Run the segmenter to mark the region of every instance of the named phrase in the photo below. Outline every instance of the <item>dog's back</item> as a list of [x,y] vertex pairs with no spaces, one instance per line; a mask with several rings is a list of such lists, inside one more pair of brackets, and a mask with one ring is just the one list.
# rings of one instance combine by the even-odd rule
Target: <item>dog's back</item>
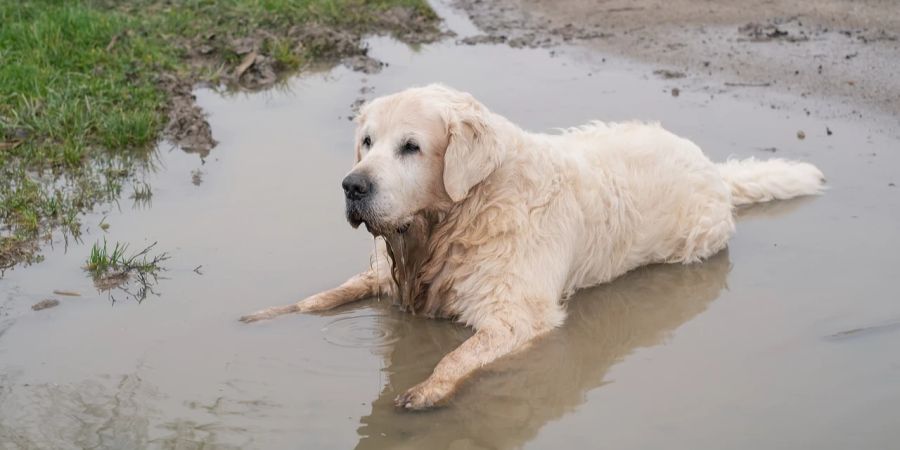
[[583,215],[583,234],[579,241],[588,244],[578,248],[573,266],[572,283],[575,289],[604,282],[641,265],[659,262],[697,262],[723,249],[734,230],[733,208],[737,205],[818,193],[822,187],[822,174],[811,164],[779,160],[762,161],[748,160],[714,164],[693,142],[670,133],[657,124],[631,123],[606,124],[595,122],[586,126],[567,130],[552,147],[571,162],[576,179],[571,183]]

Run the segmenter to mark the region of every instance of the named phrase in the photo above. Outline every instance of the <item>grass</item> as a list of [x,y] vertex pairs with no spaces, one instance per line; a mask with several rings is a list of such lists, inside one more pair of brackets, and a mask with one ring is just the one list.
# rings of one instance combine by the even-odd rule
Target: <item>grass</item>
[[122,273],[134,271],[148,273],[158,273],[161,269],[160,263],[170,258],[164,252],[148,259],[150,251],[156,246],[156,242],[134,254],[127,256],[128,245],[117,242],[110,248],[104,238],[102,247],[99,242],[93,245],[85,267],[93,276],[98,277],[114,272]]
[[81,233],[80,214],[119,197],[123,185],[146,164],[167,121],[171,93],[166,87],[171,80],[220,82],[242,59],[230,43],[236,38],[263,35],[260,51],[274,59],[278,71],[290,71],[334,54],[327,42],[314,39],[298,43],[290,38],[293,27],[309,23],[360,33],[386,27],[379,14],[398,5],[420,17],[435,18],[424,0],[139,0],[128,2],[109,0],[24,0],[0,2],[0,205],[0,270],[36,256],[34,241],[58,229],[77,237]]
[[[93,245],[84,267],[91,275],[96,286],[102,290],[109,291],[112,299],[112,288],[119,288],[140,302],[146,297],[148,293],[152,293],[159,273],[164,270],[161,264],[169,258],[168,254],[162,253],[151,256],[150,251],[158,244],[155,242],[137,253],[128,254],[128,245],[116,242],[111,248],[104,237],[102,245],[98,242]],[[133,279],[138,288],[133,291],[127,287],[129,283]]]
[[93,245],[85,267],[94,277],[100,277],[112,273],[140,272],[147,273],[156,273],[161,270],[160,263],[170,258],[166,253],[159,254],[148,259],[149,253],[157,243],[154,243],[142,250],[127,257],[128,244],[116,242],[113,247],[109,247],[105,238],[101,247],[99,242]]

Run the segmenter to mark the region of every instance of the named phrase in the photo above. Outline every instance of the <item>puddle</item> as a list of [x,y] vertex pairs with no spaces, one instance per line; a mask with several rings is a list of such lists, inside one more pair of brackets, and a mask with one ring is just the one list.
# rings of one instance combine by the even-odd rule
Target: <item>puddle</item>
[[[552,448],[888,448],[900,439],[900,336],[894,327],[845,339],[828,338],[846,331],[895,322],[900,313],[894,281],[900,264],[900,187],[898,138],[859,122],[810,118],[801,110],[773,110],[755,100],[688,92],[672,97],[666,81],[648,77],[649,68],[571,48],[513,49],[503,45],[456,46],[452,40],[412,49],[387,38],[370,39],[371,55],[390,64],[377,75],[364,75],[341,68],[293,79],[281,90],[223,96],[205,89],[196,93],[220,145],[205,159],[162,145],[158,171],[146,177],[153,189],[152,206],[122,204],[89,216],[84,242],[48,249],[44,263],[7,272],[0,282],[0,448]],[[571,303],[567,323],[525,354],[506,360],[479,375],[445,408],[417,415],[395,411],[392,398],[426,377],[438,360],[472,333],[459,325],[409,316],[375,299],[321,315],[295,315],[247,326],[236,319],[259,308],[287,303],[333,286],[366,267],[373,239],[344,223],[340,181],[352,163],[352,124],[347,118],[355,101],[436,80],[471,92],[491,108],[532,130],[548,130],[591,120],[649,119],[695,141],[717,161],[730,156],[776,156],[814,161],[828,175],[829,190],[824,196],[745,209],[728,251],[700,265],[646,267],[612,283],[579,293]],[[154,242],[171,256],[153,294],[141,302],[99,294],[81,268],[93,243],[104,238],[142,248]],[[460,37],[478,32],[459,15],[438,5]],[[54,308],[32,312],[31,305],[51,297],[61,302]]]

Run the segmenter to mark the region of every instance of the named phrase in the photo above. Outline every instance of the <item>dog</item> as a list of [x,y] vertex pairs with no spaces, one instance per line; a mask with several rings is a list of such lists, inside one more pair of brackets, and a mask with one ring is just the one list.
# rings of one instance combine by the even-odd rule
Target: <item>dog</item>
[[391,263],[377,264],[334,289],[311,296],[295,304],[265,309],[241,318],[246,323],[290,313],[322,311],[384,293],[395,299],[403,309],[430,317],[455,319],[476,330],[473,335],[439,362],[430,377],[394,399],[398,408],[418,410],[437,406],[449,399],[467,377],[498,358],[527,348],[534,339],[561,325],[566,317],[566,300],[578,289],[605,283],[640,266],[656,263],[697,263],[724,249],[735,230],[734,211],[738,206],[821,193],[825,180],[821,171],[809,163],[775,159],[760,161],[752,158],[715,164],[693,142],[670,133],[656,123],[592,123],[553,134],[529,133],[486,107],[469,94],[434,84],[380,97],[363,106],[356,120],[355,166],[343,180],[347,220],[355,228],[362,224],[378,239],[373,258]]

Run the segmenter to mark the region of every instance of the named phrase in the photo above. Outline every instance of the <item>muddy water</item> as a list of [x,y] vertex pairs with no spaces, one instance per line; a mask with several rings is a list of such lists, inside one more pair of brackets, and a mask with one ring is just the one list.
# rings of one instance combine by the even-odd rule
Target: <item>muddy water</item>
[[[451,41],[413,49],[384,38],[371,39],[372,55],[390,64],[380,74],[367,76],[342,69],[295,79],[278,91],[224,96],[205,89],[196,92],[220,144],[206,160],[161,145],[158,171],[147,175],[154,193],[150,207],[127,201],[87,217],[90,230],[81,244],[56,242],[43,263],[7,272],[0,282],[0,448],[680,448],[780,448],[884,449],[900,443],[900,306],[894,284],[900,265],[900,187],[898,135],[860,121],[822,120],[803,114],[804,102],[828,100],[778,98],[795,108],[771,110],[767,97],[735,99],[730,93],[669,95],[670,83],[641,76],[648,68],[570,48],[528,50],[488,45],[459,47]],[[427,376],[436,361],[471,334],[459,325],[408,316],[375,299],[322,315],[296,315],[248,326],[236,322],[240,315],[270,305],[283,304],[334,285],[367,266],[372,237],[344,224],[340,180],[352,162],[350,106],[354,101],[437,80],[470,91],[494,109],[530,129],[547,130],[590,120],[653,119],[699,143],[714,158],[776,155],[813,161],[829,176],[827,195],[744,210],[729,250],[700,265],[646,267],[612,283],[579,293],[570,304],[568,322],[529,352],[490,367],[468,384],[447,408],[420,414],[395,412],[390,399]],[[156,241],[173,256],[153,294],[139,304],[123,292],[99,293],[80,268],[92,243],[104,237],[139,247]],[[451,10],[440,7],[451,28],[464,36],[478,32]],[[61,305],[35,313],[29,306],[50,297]],[[53,290],[78,291],[79,297],[55,295]]]

